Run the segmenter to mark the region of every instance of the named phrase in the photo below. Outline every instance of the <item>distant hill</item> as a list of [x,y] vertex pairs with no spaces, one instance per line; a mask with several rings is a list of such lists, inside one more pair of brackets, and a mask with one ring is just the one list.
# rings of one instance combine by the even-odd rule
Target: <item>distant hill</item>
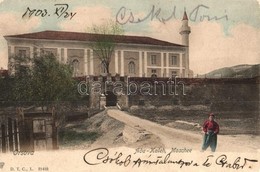
[[260,76],[260,64],[252,65],[245,64],[243,65],[239,65],[231,67],[228,67],[222,68],[215,70],[203,75],[199,75],[198,77],[205,78],[203,77],[212,78],[252,78],[258,76]]

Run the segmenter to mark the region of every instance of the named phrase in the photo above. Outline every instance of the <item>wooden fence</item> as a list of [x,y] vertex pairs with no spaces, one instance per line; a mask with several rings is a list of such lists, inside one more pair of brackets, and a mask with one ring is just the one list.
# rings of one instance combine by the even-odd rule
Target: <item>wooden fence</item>
[[20,149],[19,144],[19,133],[17,120],[9,117],[7,120],[1,122],[1,152],[4,153],[8,152],[9,151],[17,151]]
[[17,151],[23,151],[30,152],[39,150],[43,150],[58,149],[58,142],[57,129],[55,119],[54,112],[27,112],[25,113],[20,109],[17,116],[13,118],[9,117],[0,119],[1,128],[0,139],[1,140],[0,144],[1,152],[3,153]]

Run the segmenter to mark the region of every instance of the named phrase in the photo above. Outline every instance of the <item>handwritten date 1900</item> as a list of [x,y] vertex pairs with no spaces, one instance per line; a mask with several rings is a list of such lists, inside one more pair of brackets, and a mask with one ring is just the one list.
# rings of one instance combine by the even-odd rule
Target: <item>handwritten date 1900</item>
[[52,16],[56,16],[57,18],[61,18],[61,17],[66,19],[69,18],[70,20],[78,13],[74,12],[70,12],[69,9],[69,5],[67,4],[54,4],[55,10],[51,12],[48,11],[48,9],[32,9],[29,7],[28,6],[25,12],[22,16],[22,18],[26,17],[30,17],[29,18],[33,16],[40,17]]

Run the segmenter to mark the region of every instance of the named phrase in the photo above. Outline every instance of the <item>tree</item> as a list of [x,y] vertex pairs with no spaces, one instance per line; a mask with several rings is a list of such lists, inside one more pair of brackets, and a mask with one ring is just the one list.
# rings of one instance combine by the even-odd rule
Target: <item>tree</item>
[[6,77],[0,77],[0,106],[4,106],[9,104],[12,100],[12,89],[11,91],[13,81],[12,81],[13,79],[8,76],[4,76]]
[[15,56],[14,58],[13,56],[14,62],[13,64],[12,64],[15,70],[15,75],[11,77],[11,88],[10,86],[11,94],[11,100],[17,104],[18,106],[26,104],[32,101],[33,97],[32,78],[32,71],[29,65],[31,63],[31,59],[29,57],[25,56],[24,57],[20,56]]
[[97,34],[95,36],[95,42],[92,43],[91,46],[93,50],[94,53],[100,61],[101,63],[101,65],[103,65],[106,71],[106,73],[109,73],[109,66],[111,61],[112,55],[114,51],[116,44],[116,36],[118,35],[122,35],[124,32],[122,26],[117,23],[112,21],[113,20],[109,20],[101,25],[94,25],[89,29],[91,33]]
[[77,85],[76,81],[72,78],[72,69],[70,65],[64,64],[59,63],[57,59],[54,55],[50,54],[46,55],[42,54],[39,56],[35,56],[33,59],[27,58],[14,57],[15,65],[15,74],[12,78],[11,84],[12,100],[19,106],[28,105],[28,104],[32,105],[41,106],[43,111],[46,106],[48,110],[48,108],[57,104],[62,101],[73,101],[77,96]]
[[68,65],[59,63],[54,55],[42,55],[42,56],[34,58],[34,62],[32,70],[32,76],[33,98],[34,102],[38,102],[41,107],[53,105],[61,101],[69,100],[76,95],[77,88],[76,83],[72,76],[73,75],[72,68]]

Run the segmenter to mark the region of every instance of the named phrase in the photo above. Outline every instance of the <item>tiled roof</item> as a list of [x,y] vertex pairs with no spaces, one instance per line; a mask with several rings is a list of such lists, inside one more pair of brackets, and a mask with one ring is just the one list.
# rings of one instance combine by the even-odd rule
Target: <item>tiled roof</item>
[[55,40],[60,40],[81,41],[85,41],[94,42],[100,39],[100,37],[107,39],[111,39],[116,43],[137,44],[155,45],[164,46],[178,46],[185,47],[182,45],[173,43],[156,39],[148,37],[138,36],[117,35],[105,35],[101,34],[85,33],[76,32],[56,31],[43,31],[41,32],[29,33],[25,34],[13,35],[8,35],[4,37],[7,38],[15,38],[34,39]]

